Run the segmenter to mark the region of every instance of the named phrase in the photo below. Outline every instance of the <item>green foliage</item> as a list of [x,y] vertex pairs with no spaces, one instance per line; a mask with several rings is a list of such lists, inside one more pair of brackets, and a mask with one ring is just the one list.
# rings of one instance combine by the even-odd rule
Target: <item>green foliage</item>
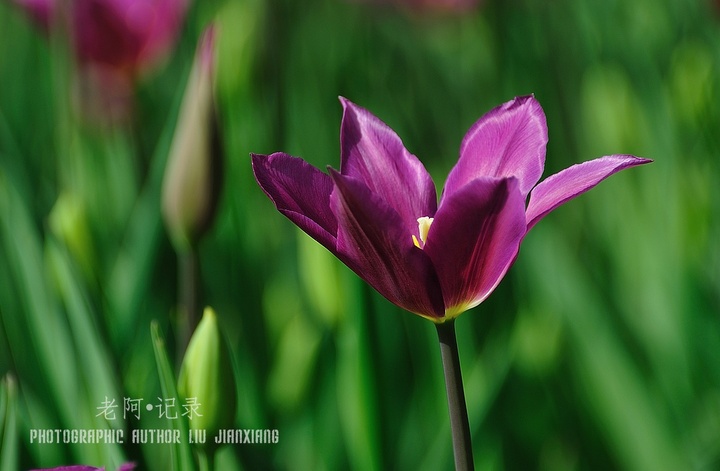
[[[237,388],[236,429],[278,429],[279,443],[225,445],[215,454],[216,469],[450,469],[452,453],[439,350],[433,324],[393,307],[276,211],[253,180],[248,153],[290,152],[319,167],[339,165],[340,94],[387,121],[440,183],[455,162],[463,134],[482,113],[514,96],[534,93],[546,111],[550,138],[545,176],[578,162],[613,153],[631,153],[656,160],[652,165],[618,174],[543,220],[526,238],[516,264],[489,300],[456,320],[477,470],[702,470],[720,467],[720,117],[720,14],[711,0],[572,1],[487,0],[475,11],[459,15],[406,11],[347,0],[229,0],[194,3],[179,43],[165,64],[138,80],[132,119],[120,125],[102,124],[79,113],[73,97],[73,65],[59,38],[42,36],[10,2],[0,2],[0,379],[0,471],[81,463],[115,469],[121,462],[136,461],[141,469],[197,469],[188,446],[129,443],[132,429],[177,429],[187,434],[187,424],[159,419],[143,409],[142,419],[123,418],[123,398],[144,398],[143,405],[176,396],[177,350],[177,263],[160,215],[160,191],[165,164],[196,42],[209,17],[219,22],[217,95],[226,161],[217,223],[199,244],[201,304],[213,306],[231,351]],[[31,429],[124,429],[124,444],[31,444]],[[120,405],[113,421],[96,414],[106,396]]]

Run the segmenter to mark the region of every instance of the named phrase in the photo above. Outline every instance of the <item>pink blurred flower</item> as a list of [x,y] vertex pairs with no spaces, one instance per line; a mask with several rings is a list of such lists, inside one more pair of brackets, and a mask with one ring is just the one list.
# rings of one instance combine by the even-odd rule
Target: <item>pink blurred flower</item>
[[[25,9],[35,21],[47,30],[51,29],[58,20],[64,19],[68,21],[68,28],[78,60],[83,63],[93,63],[134,72],[140,71],[153,65],[167,54],[175,42],[181,27],[187,7],[187,0],[13,0]],[[67,7],[67,11],[62,11],[63,7]]]
[[180,32],[187,8],[188,0],[12,0],[18,5],[42,28],[49,33],[66,34],[78,64],[76,91],[84,114],[107,121],[114,121],[126,118],[132,107],[132,86],[137,77],[155,66],[167,56],[173,47]]

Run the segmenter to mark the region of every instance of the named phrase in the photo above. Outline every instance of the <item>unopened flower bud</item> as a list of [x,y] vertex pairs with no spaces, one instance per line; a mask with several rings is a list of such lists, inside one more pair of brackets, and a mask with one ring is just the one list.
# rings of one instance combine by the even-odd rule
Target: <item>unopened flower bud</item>
[[92,276],[94,269],[94,252],[91,237],[84,205],[81,199],[71,193],[62,193],[58,198],[49,215],[48,221],[51,232],[57,239],[63,243],[78,265],[82,270],[84,275],[88,278]]
[[176,250],[184,251],[195,245],[211,225],[216,212],[220,191],[222,176],[222,162],[221,149],[214,97],[215,53],[215,29],[211,25],[204,33],[197,50],[194,63],[186,88],[178,121],[170,151],[163,184],[162,207],[164,219]]
[[[215,312],[208,306],[190,341],[183,360],[179,376],[178,392],[186,400],[190,400],[197,405],[197,413],[189,417],[189,425],[192,430],[205,430],[211,437],[220,429],[233,427],[236,408],[236,389],[229,349],[220,331]],[[208,446],[215,442],[208,439]]]

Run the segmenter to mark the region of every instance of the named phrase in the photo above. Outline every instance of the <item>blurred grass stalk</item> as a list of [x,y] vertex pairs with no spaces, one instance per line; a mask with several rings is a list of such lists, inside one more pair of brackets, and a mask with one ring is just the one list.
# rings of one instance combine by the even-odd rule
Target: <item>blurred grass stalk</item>
[[[174,399],[176,404],[181,404],[181,399],[178,394],[176,385],[177,383],[173,368],[166,351],[164,339],[157,321],[152,321],[150,328],[154,354],[162,392],[163,398]],[[188,425],[184,416],[174,419],[167,418],[166,424],[169,430],[175,430],[179,431],[181,437],[180,441],[173,444],[171,456],[172,467],[170,468],[174,471],[199,471],[195,463],[190,445],[183,437],[188,437]]]
[[17,383],[13,375],[9,373],[4,376],[0,382],[0,471],[15,471],[19,469],[19,443],[18,434],[19,430],[17,418]]
[[[54,411],[67,428],[86,428],[90,423],[94,429],[108,427],[88,406],[105,397],[117,397],[117,389],[114,385],[115,369],[110,362],[90,316],[84,308],[77,292],[60,292],[65,298],[58,299],[52,286],[59,281],[67,282],[73,285],[73,278],[63,269],[64,280],[54,278],[47,270],[45,262],[53,250],[45,252],[23,200],[10,183],[3,179],[0,173],[0,237],[22,307],[23,316],[2,311],[4,326],[26,322],[26,327],[31,336],[29,346],[22,338],[9,336],[10,348],[15,358],[25,356],[29,347],[40,362],[37,366],[39,374],[32,379],[50,392],[48,399],[55,401]],[[76,448],[77,458],[84,462],[122,463],[123,454],[119,446],[95,444]],[[36,456],[43,456],[43,447],[33,447]],[[68,318],[63,312],[61,306],[62,300],[66,303]],[[32,417],[35,411],[30,410],[30,428],[35,428]]]
[[[607,439],[615,450],[623,468],[641,471],[693,469],[672,435],[669,426],[642,380],[642,376],[615,334],[603,319],[603,305],[585,272],[567,251],[533,250],[533,257],[528,257],[527,265],[538,284],[535,293],[538,299],[561,316],[569,330],[579,380],[583,385],[584,399],[600,424]],[[547,225],[533,237],[532,246],[550,246],[552,241],[563,241],[563,235]],[[561,280],[574,280],[572,285]]]

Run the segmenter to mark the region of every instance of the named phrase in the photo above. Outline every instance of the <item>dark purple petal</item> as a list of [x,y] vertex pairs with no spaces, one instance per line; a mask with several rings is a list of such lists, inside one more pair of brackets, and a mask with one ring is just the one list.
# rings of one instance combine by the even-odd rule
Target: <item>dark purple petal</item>
[[432,318],[443,316],[444,306],[437,278],[429,258],[423,251],[414,246],[411,233],[406,228],[397,212],[368,189],[363,182],[331,170],[331,175],[336,187],[331,197],[331,206],[336,215],[339,227],[337,241],[338,256],[356,273],[391,302],[411,312]]
[[515,259],[525,232],[524,198],[518,188],[518,181],[514,178],[479,178],[465,185],[461,189],[446,196],[441,204],[430,228],[424,250],[430,257],[436,269],[445,302],[446,316],[454,317],[482,302],[497,286]]
[[274,203],[278,210],[312,237],[334,253],[336,244],[337,222],[330,208],[330,197],[334,184],[329,176],[301,159],[282,153],[275,153],[269,156],[252,154],[252,166],[258,184]]
[[539,184],[532,190],[526,213],[526,217],[528,230],[547,214],[567,201],[589,190],[611,175],[623,169],[652,162],[653,161],[629,155],[611,155],[574,165],[547,178]]
[[406,150],[401,140],[393,130],[367,110],[356,105],[344,98],[340,98],[344,108],[344,112],[341,127],[341,174],[351,177],[364,183],[370,191],[382,199],[399,214],[405,227],[415,227],[417,218],[434,215],[437,205],[437,196],[433,181],[420,161]]
[[544,113],[540,105],[532,95],[517,98],[491,110],[479,119],[466,134],[460,148],[460,159],[450,173],[444,188],[444,195],[452,194],[468,183],[480,177],[514,177],[518,179],[520,192],[525,197],[541,177],[544,167],[547,138],[547,126]]
[[131,462],[132,463],[126,463],[121,465],[118,469],[118,471],[132,471],[136,469],[136,464]]

